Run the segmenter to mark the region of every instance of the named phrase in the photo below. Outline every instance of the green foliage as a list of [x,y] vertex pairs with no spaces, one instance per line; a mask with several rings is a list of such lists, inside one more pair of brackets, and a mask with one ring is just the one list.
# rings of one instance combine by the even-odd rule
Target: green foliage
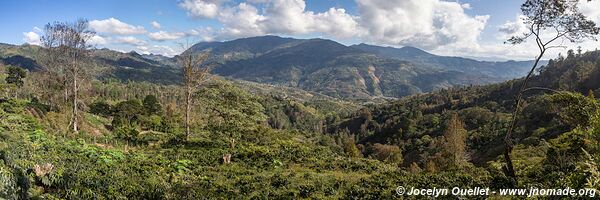
[[600,104],[595,99],[587,97],[581,94],[575,93],[559,93],[547,97],[552,105],[553,110],[556,110],[561,120],[566,124],[572,127],[582,126],[585,127],[589,126],[592,122],[593,116],[597,114],[598,110],[600,110]]
[[19,67],[13,66],[8,66],[6,67],[8,76],[5,79],[6,83],[15,85],[18,87],[22,87],[24,83],[23,80],[26,77],[27,73],[25,70]]
[[162,106],[156,97],[157,96],[152,95],[148,95],[143,99],[142,103],[144,107],[145,113],[145,114],[150,115],[160,115],[162,111]]
[[[488,86],[446,89],[400,99],[383,104],[359,106],[345,102],[277,95],[267,95],[221,80],[208,82],[195,96],[196,100],[194,138],[182,142],[182,107],[177,105],[180,87],[120,81],[93,82],[91,93],[98,95],[81,99],[86,103],[104,99],[90,104],[90,112],[81,116],[82,132],[78,135],[68,135],[58,127],[67,126],[70,116],[60,109],[47,109],[46,101],[14,99],[0,101],[0,198],[65,199],[292,199],[398,199],[393,190],[398,186],[426,188],[439,187],[477,187],[508,188],[514,186],[501,171],[499,163],[504,134],[511,117],[513,87],[519,80]],[[600,116],[598,100],[575,93],[560,93],[545,95],[532,90],[526,98],[525,115],[518,121],[513,156],[521,187],[556,188],[597,187],[598,171]],[[571,55],[568,60],[556,61],[532,80],[531,85],[598,91],[595,79],[596,65],[577,64],[576,59],[592,60],[593,55]],[[575,82],[567,78],[558,82],[551,76],[570,67],[581,68],[571,73],[587,80]],[[470,155],[458,168],[452,167],[448,160],[459,157],[466,158],[465,153]],[[143,59],[136,55],[128,55],[136,58],[122,63],[131,65]],[[231,163],[223,165],[223,157],[231,153]]]
[[112,127],[130,126],[134,126],[138,124],[140,116],[144,113],[144,109],[140,101],[136,99],[132,100],[129,100],[121,102],[115,105],[113,109],[113,115],[114,117],[112,123]]
[[384,162],[401,164],[402,162],[402,154],[401,150],[398,146],[392,145],[388,145],[376,143],[375,144],[367,146],[365,155],[367,155]]
[[109,104],[105,101],[99,100],[89,105],[89,111],[90,113],[106,117],[111,115],[113,111],[113,109],[110,104]]
[[267,117],[263,114],[264,108],[257,101],[256,97],[226,82],[209,83],[196,94],[201,109],[210,113],[211,117],[211,121],[208,125],[208,129],[213,131],[218,134],[228,137],[231,139],[252,138],[252,133],[257,131],[261,125],[265,124]]

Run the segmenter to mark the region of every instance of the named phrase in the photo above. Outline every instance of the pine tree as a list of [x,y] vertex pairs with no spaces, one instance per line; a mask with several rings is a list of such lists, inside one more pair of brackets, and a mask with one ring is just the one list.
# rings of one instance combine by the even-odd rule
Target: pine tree
[[459,165],[464,162],[464,158],[466,154],[466,142],[467,132],[462,121],[460,119],[457,113],[453,113],[451,117],[448,122],[447,127],[444,133],[445,142],[446,142],[444,146],[445,152],[449,155],[451,160],[454,165]]

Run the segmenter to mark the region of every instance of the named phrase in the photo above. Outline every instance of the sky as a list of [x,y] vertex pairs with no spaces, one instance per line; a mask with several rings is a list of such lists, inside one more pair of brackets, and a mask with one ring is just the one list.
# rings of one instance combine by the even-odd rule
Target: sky
[[[439,55],[471,57],[483,60],[518,60],[533,59],[537,52],[533,42],[517,45],[504,44],[507,38],[527,30],[522,24],[520,8],[524,0],[303,0],[102,0],[4,0],[0,2],[0,42],[12,44],[39,44],[45,24],[56,21],[74,21],[80,18],[89,20],[89,28],[98,34],[89,41],[97,48],[107,48],[123,52],[135,51],[146,54],[152,53],[173,56],[183,51],[185,44],[203,41],[225,41],[239,38],[266,35],[300,38],[322,38],[331,39],[347,45],[362,43],[393,47],[414,46]],[[579,4],[580,11],[590,19],[600,24],[600,1],[584,1]],[[555,57],[558,53],[581,46],[583,50],[595,50],[600,44],[597,40],[576,44],[560,41],[566,49],[556,49],[548,53],[548,58]]]

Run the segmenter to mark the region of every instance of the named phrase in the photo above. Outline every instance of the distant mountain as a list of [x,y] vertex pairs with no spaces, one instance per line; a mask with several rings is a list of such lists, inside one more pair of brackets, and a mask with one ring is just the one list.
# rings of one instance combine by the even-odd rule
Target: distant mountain
[[[114,78],[126,81],[146,81],[170,84],[178,83],[180,79],[179,76],[180,71],[178,67],[171,58],[154,55],[142,55],[135,52],[124,53],[104,48],[102,49],[95,49],[91,50],[91,58],[94,62],[89,66],[85,66],[89,73],[94,75],[101,79]],[[0,44],[0,62],[6,64],[18,66],[32,71],[44,69],[40,59],[44,55],[42,47],[33,45],[20,45]]]
[[[463,58],[438,56],[413,47],[396,48],[375,46],[363,44],[348,46],[327,39],[298,39],[273,36],[261,36],[221,42],[203,42],[195,44],[185,52],[210,52],[209,62],[218,64],[211,73],[231,78],[279,86],[292,87],[333,97],[349,99],[371,100],[375,98],[399,97],[456,86],[494,83],[522,76],[530,65],[530,61],[522,62],[486,62]],[[180,80],[180,69],[176,62],[178,56],[171,58],[159,55],[143,55],[136,52],[123,53],[103,48],[91,50],[91,58],[96,62],[88,69],[99,78],[114,78],[126,81],[145,81],[172,84],[178,84]],[[29,45],[16,45],[0,44],[0,61],[32,70],[39,70],[41,65],[38,58],[43,55],[41,47]]]
[[[330,127],[329,133],[344,131],[355,134],[358,142],[364,144],[389,143],[403,146],[404,165],[409,165],[413,162],[424,163],[431,158],[430,146],[444,131],[444,124],[438,122],[442,119],[447,119],[453,113],[457,113],[464,122],[469,135],[467,142],[471,151],[469,157],[475,165],[486,165],[490,161],[498,159],[504,151],[504,137],[514,109],[516,96],[525,78],[521,78],[497,84],[442,90],[422,95],[399,98],[398,100],[373,106],[360,110]],[[528,148],[532,146],[543,145],[552,139],[563,137],[558,135],[568,133],[575,128],[563,115],[567,112],[556,106],[565,105],[576,107],[587,103],[579,99],[572,98],[550,101],[548,95],[559,94],[569,91],[597,97],[600,93],[600,50],[578,54],[572,54],[552,60],[527,82],[527,86],[531,89],[523,94],[525,101],[521,117],[516,125],[514,141]],[[578,114],[588,112],[589,111],[570,111]],[[528,154],[522,159],[530,159]],[[565,104],[554,104],[561,101]]]
[[[480,61],[472,59],[459,57],[438,56],[410,46],[399,48],[375,46],[362,43],[363,44],[353,45],[351,47],[375,54],[384,57],[408,61],[418,65],[424,65],[438,68],[463,72],[474,75],[484,75],[492,77],[496,77],[502,80],[507,80],[521,77],[525,75],[533,64],[533,61],[512,61],[498,62]],[[548,61],[544,61],[540,64],[545,65]]]
[[[458,85],[474,85],[498,82],[517,77],[520,72],[528,67],[529,62],[515,62],[511,64],[501,64],[507,68],[495,70],[497,64],[493,62],[484,62],[462,58],[436,56],[416,48],[408,47],[400,49],[363,45],[346,46],[330,40],[320,39],[301,39],[285,38],[274,36],[246,38],[223,42],[203,42],[195,45],[187,51],[200,52],[210,52],[212,61],[221,64],[212,71],[223,76],[264,83],[301,88],[310,91],[318,92],[335,97],[357,99],[366,99],[374,97],[399,97],[422,92],[426,92]],[[503,71],[501,76],[497,76],[496,71]]]

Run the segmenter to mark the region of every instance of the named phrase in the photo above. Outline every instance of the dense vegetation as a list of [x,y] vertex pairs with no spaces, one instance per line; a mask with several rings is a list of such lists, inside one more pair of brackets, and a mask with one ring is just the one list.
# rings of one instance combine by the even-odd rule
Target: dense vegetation
[[[247,38],[223,42],[205,42],[199,43],[190,48],[189,52],[211,52],[211,61],[220,63],[213,73],[225,76],[257,82],[294,87],[327,95],[334,97],[348,99],[370,99],[374,97],[399,97],[453,86],[478,84],[498,82],[514,78],[520,77],[531,63],[530,61],[516,62],[484,62],[461,58],[442,57],[427,53],[419,49],[406,47],[402,49],[386,48],[375,46],[368,46],[377,49],[360,48],[366,45],[346,46],[330,40],[320,39],[301,39],[283,38],[275,36],[264,36]],[[393,51],[393,56],[376,51],[382,49]],[[404,52],[403,49],[412,49]]]
[[357,45],[352,45],[351,47],[355,48],[384,57],[408,61],[418,65],[429,66],[472,74],[484,75],[490,78],[495,77],[500,81],[521,77],[522,75],[527,73],[527,67],[532,65],[534,61],[515,61],[497,62],[479,61],[471,59],[459,57],[439,56],[426,52],[417,48],[407,46],[401,48],[385,47],[375,46],[362,43]]
[[[91,198],[170,199],[215,197],[235,198],[395,198],[395,186],[431,187],[435,186],[488,187],[497,188],[516,187],[501,172],[499,154],[502,150],[501,139],[509,117],[510,97],[518,80],[496,85],[458,88],[404,98],[387,104],[367,106],[353,114],[345,108],[349,104],[330,99],[308,100],[258,92],[253,94],[229,81],[215,78],[194,95],[198,102],[194,109],[193,137],[186,141],[183,132],[181,87],[147,83],[108,81],[92,81],[85,99],[86,111],[79,133],[75,134],[68,130],[68,104],[51,105],[33,90],[38,72],[25,72],[6,65],[2,77],[3,95],[0,112],[0,159],[0,195],[4,198],[63,198],[72,199]],[[598,188],[598,139],[600,103],[592,95],[599,90],[596,77],[600,72],[600,51],[576,55],[571,52],[567,57],[553,60],[533,80],[534,85],[552,86],[556,90],[575,91],[544,94],[542,90],[528,93],[525,120],[520,121],[518,131],[518,145],[514,153],[521,187],[533,185],[551,188],[567,186],[575,188],[587,187]],[[231,154],[231,163],[224,163],[223,155]]]
[[[465,160],[479,167],[485,168],[492,172],[502,172],[500,155],[503,151],[504,135],[509,124],[514,103],[512,99],[522,79],[499,84],[449,89],[422,95],[415,95],[387,104],[370,106],[329,126],[330,133],[351,132],[361,147],[381,143],[400,146],[403,151],[403,167],[427,169],[432,172],[455,168],[456,159],[449,160],[453,153],[461,152]],[[597,171],[590,173],[588,166],[596,167],[598,163],[598,131],[599,102],[595,97],[600,91],[600,52],[596,51],[579,55],[570,50],[567,56],[551,60],[530,82],[532,89],[526,92],[526,105],[523,118],[518,123],[515,140],[518,145],[513,155],[516,159],[519,177],[526,179],[521,185],[536,184],[549,188],[565,185],[572,187],[597,187]],[[457,133],[466,132],[466,136],[457,141],[456,136],[448,135],[449,131]],[[446,147],[448,143],[455,144],[463,140],[465,147],[455,146],[451,148]],[[567,180],[558,177],[572,177]],[[503,173],[491,173],[498,176]],[[467,152],[460,151],[463,147]],[[496,176],[494,180],[502,179]]]
[[[418,68],[412,63],[369,53],[327,40],[298,40],[267,36],[226,42],[200,43],[175,58],[93,49],[86,43],[95,33],[87,29],[88,21],[81,19],[74,22],[56,22],[45,25],[42,46],[0,46],[0,199],[362,199],[397,199],[396,187],[437,188],[552,188],[599,189],[600,115],[600,50],[587,53],[568,51],[566,56],[551,60],[534,75],[535,64],[528,77],[490,85],[454,87],[483,75],[429,67]],[[543,25],[549,27],[564,25],[569,36],[578,37],[600,33],[600,28],[566,7],[573,6],[577,2],[547,1],[527,1],[521,9],[527,15],[535,7],[563,21]],[[381,103],[361,101],[373,96],[402,96],[414,95]],[[570,32],[573,24],[593,28],[584,33]],[[416,53],[414,49],[385,49],[387,53]],[[469,60],[438,58],[457,61],[462,69],[471,68]],[[275,84],[271,85],[230,79],[234,77]],[[212,76],[209,71],[214,64],[215,72],[229,77]],[[541,52],[536,64],[544,54],[544,46],[537,38]],[[330,96],[362,100],[351,102],[337,99]],[[517,37],[509,40],[516,44],[524,40]],[[493,194],[482,198],[506,198]],[[462,196],[444,196],[441,198],[458,198]],[[451,64],[440,68],[458,67]]]

